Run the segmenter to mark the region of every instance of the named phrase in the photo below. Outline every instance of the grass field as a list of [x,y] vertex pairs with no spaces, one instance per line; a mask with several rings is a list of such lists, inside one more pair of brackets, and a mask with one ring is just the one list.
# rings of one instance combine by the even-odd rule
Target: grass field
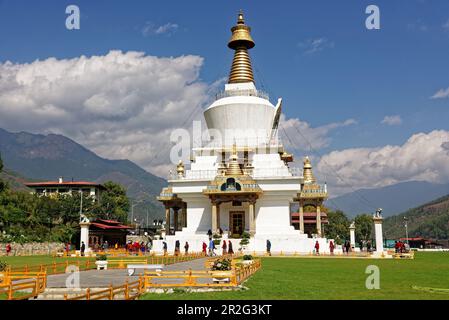
[[[412,289],[412,286],[442,288],[449,289],[449,253],[417,253],[414,260],[335,259],[289,258],[278,257],[262,258],[262,268],[243,285],[250,290],[198,293],[186,293],[179,290],[172,294],[145,294],[141,299],[270,299],[376,299],[449,299],[449,293],[434,293]],[[380,270],[380,289],[368,290],[365,286],[365,281],[368,276],[365,272],[367,265],[377,265]]]

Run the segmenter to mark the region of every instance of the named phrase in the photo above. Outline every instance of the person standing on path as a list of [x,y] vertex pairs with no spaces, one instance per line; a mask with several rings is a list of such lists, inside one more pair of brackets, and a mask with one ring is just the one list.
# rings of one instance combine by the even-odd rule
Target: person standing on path
[[84,256],[85,250],[86,247],[84,242],[82,240],[81,248],[80,246],[81,256]]
[[226,240],[223,240],[222,251],[222,255],[226,255],[227,253],[227,247]]
[[332,255],[334,255],[334,249],[335,247],[333,242],[331,239],[329,246],[331,256]]
[[207,255],[207,245],[203,240],[202,247],[202,253],[205,255]]
[[233,253],[234,255],[233,246],[232,248],[232,243],[229,239],[228,242],[228,254],[232,255]]
[[186,240],[186,242],[184,247],[185,251],[185,255],[187,255],[188,254],[189,244]]
[[266,247],[267,253],[270,257],[271,255],[271,242],[268,238],[266,242]]

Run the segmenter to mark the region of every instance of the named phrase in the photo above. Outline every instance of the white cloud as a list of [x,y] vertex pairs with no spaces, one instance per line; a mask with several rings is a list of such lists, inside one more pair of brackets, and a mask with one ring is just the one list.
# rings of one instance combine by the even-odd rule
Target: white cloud
[[209,100],[208,92],[209,86],[199,80],[199,71],[203,62],[202,57],[189,55],[175,58],[162,58],[146,55],[140,52],[131,52],[111,51],[107,55],[58,60],[54,58],[23,64],[4,63],[0,65],[0,127],[13,131],[44,132],[60,133],[71,138],[104,157],[115,159],[129,159],[148,169],[165,177],[166,171],[164,167],[168,161],[167,143],[171,132],[174,128],[182,127],[186,119],[193,119],[192,113],[200,114],[201,107]]
[[445,89],[441,89],[432,96],[431,99],[437,99],[448,98],[449,96],[449,88]]
[[325,179],[331,186],[333,196],[342,194],[362,188],[370,188],[381,187],[401,182],[416,180],[440,183],[449,182],[449,131],[436,130],[429,133],[418,133],[413,135],[402,145],[389,145],[377,148],[356,148],[330,152],[322,157],[316,167],[321,179]]
[[145,26],[142,29],[142,34],[145,36],[157,35],[166,34],[170,35],[176,32],[179,28],[178,24],[172,23],[169,22],[163,25],[157,26],[154,23],[150,22],[146,22]]
[[334,42],[330,41],[326,38],[321,37],[323,38],[309,39],[308,39],[302,42],[298,43],[298,47],[303,49],[303,54],[306,55],[310,55],[328,48],[334,48],[335,45]]
[[320,149],[326,147],[330,144],[331,139],[329,136],[330,131],[343,127],[344,127],[358,123],[353,118],[342,122],[336,122],[316,127],[311,127],[310,124],[297,118],[286,119],[282,113],[281,117],[279,130],[285,146],[292,150],[296,149],[302,151],[311,149],[309,142],[312,144],[313,149]]
[[445,30],[449,30],[449,18],[442,26]]
[[392,115],[390,116],[385,116],[381,122],[381,124],[384,124],[392,126],[397,125],[403,124],[402,123],[402,118],[398,115]]

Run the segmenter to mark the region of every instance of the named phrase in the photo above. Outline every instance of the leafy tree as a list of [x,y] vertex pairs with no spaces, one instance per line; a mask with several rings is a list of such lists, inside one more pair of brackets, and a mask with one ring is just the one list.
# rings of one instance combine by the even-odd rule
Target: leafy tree
[[[6,185],[0,178],[0,192],[2,192],[5,188],[6,190]],[[3,160],[2,162],[1,153],[0,156],[0,173],[2,172],[3,168]]]
[[356,241],[364,240],[366,241],[370,239],[372,234],[373,224],[373,219],[371,215],[367,214],[361,214],[355,217],[355,224],[356,230],[355,228]]
[[127,221],[130,204],[129,200],[126,194],[126,190],[119,184],[110,181],[103,184],[106,189],[101,193],[101,197],[93,211],[95,217],[105,219],[115,219],[124,223],[128,222]]
[[342,244],[344,240],[349,239],[349,224],[350,224],[349,220],[346,216],[343,211],[339,210],[335,211],[329,211],[327,214],[329,223],[326,227],[326,238],[334,239],[337,244]]

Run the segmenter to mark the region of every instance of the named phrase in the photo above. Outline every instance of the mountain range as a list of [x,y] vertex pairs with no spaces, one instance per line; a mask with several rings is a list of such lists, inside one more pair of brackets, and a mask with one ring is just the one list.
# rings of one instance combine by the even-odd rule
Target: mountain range
[[[139,222],[145,222],[149,209],[149,221],[163,217],[163,207],[155,198],[166,184],[165,180],[148,172],[129,160],[110,160],[101,157],[72,140],[62,135],[54,134],[43,135],[24,132],[14,133],[0,129],[0,153],[5,166],[0,178],[7,181],[14,189],[26,190],[25,181],[50,180],[56,180],[60,175],[67,180],[87,180],[101,183],[110,180],[121,184],[126,188],[128,196],[135,202],[134,214]],[[332,209],[340,209],[351,218],[360,213],[373,213],[377,207],[383,208],[383,217],[388,217],[405,212],[411,208],[417,207],[449,194],[449,184],[437,184],[420,181],[409,181],[381,188],[367,189],[362,189],[328,200],[325,205]]]
[[128,195],[135,202],[134,215],[139,221],[144,221],[147,217],[147,210],[149,210],[149,221],[163,216],[163,207],[155,198],[166,184],[165,180],[148,172],[129,160],[111,160],[103,158],[72,140],[62,135],[56,134],[34,134],[25,132],[13,133],[0,128],[0,153],[5,167],[4,178],[17,188],[27,180],[56,180],[61,176],[68,180],[86,180],[101,183],[109,180],[119,183],[125,187]]
[[399,215],[387,218],[384,220],[383,231],[386,237],[391,239],[395,239],[406,236],[405,227],[405,222],[404,217],[407,217],[408,237],[419,237],[435,239],[449,239],[449,195],[440,198],[404,212]]
[[[449,184],[439,184],[422,181],[408,181],[380,188],[368,189],[362,189],[337,197],[331,199],[326,202],[326,206],[335,209],[341,209],[348,217],[352,218],[361,213],[374,213],[377,208],[382,208],[384,217],[393,216],[431,201],[449,194]],[[329,190],[331,194],[333,190]]]

